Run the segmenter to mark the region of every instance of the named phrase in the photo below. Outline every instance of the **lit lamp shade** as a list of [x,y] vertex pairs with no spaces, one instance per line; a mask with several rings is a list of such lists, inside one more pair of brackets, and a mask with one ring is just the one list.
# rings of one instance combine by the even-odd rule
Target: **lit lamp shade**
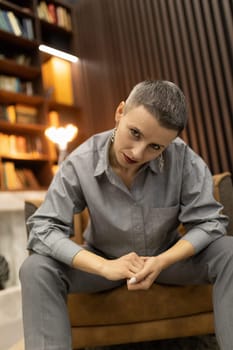
[[58,145],[59,151],[59,157],[58,164],[59,164],[63,161],[67,154],[67,147],[68,143],[74,139],[77,136],[78,132],[78,128],[71,124],[69,124],[64,127],[58,127],[52,126],[48,128],[45,130],[45,134],[48,139],[54,143]]

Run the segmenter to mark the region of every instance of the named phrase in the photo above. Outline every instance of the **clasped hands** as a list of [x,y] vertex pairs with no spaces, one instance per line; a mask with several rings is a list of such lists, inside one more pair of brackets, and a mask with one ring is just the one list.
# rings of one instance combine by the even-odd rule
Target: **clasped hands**
[[162,270],[162,264],[159,256],[147,257],[142,257],[137,255],[137,254],[133,252],[113,260],[106,260],[106,261],[103,267],[103,274],[107,279],[114,280],[127,279],[127,284],[128,290],[144,290],[149,289],[156,279]]

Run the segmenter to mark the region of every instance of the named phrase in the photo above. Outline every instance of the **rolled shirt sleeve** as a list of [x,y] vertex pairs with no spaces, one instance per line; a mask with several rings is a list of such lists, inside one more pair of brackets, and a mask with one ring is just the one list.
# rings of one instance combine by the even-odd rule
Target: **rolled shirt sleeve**
[[195,154],[190,148],[187,148],[184,160],[183,175],[181,195],[181,211],[178,219],[183,223],[187,233],[181,238],[190,242],[194,247],[196,254],[212,242],[222,236],[226,234],[226,229],[228,222],[227,216],[221,214],[223,208],[221,204],[216,201],[213,195],[213,178],[207,166],[202,159]]
[[73,234],[73,217],[74,213],[81,212],[86,206],[85,202],[77,174],[71,162],[68,160],[63,163],[59,171],[54,178],[44,201],[40,207],[35,213],[27,222],[27,226],[30,232],[28,244],[28,248],[40,254],[50,256],[71,266],[73,258],[83,248],[71,240],[69,239]]

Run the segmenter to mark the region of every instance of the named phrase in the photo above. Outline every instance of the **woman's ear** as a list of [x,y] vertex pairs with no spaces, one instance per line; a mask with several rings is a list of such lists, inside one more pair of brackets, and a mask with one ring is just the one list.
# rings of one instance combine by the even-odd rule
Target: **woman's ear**
[[125,103],[124,101],[121,101],[116,110],[115,115],[116,127],[117,125],[122,117],[123,117],[124,113],[124,109]]

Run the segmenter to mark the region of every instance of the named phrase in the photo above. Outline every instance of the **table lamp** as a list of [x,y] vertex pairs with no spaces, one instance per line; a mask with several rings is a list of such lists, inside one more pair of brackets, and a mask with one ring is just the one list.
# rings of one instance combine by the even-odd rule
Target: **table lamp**
[[73,140],[78,133],[78,128],[75,126],[71,124],[67,124],[66,126],[59,126],[61,127],[52,126],[46,129],[45,132],[46,137],[57,145],[59,150],[58,165],[60,165],[67,155],[67,146],[69,142]]

